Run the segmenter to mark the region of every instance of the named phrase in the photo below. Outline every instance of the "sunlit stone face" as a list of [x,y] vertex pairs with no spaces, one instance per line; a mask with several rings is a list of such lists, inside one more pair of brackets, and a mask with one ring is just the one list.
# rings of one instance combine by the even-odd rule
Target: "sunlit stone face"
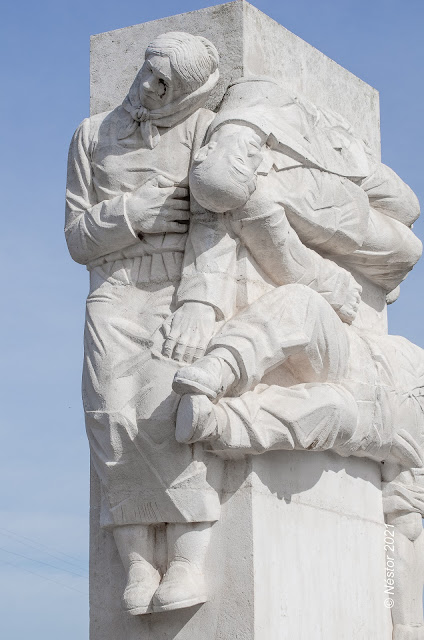
[[140,75],[140,87],[139,92],[141,105],[150,110],[154,110],[160,108],[181,97],[184,93],[181,83],[175,73],[172,69],[169,58],[165,56],[154,55],[147,58],[143,65]]

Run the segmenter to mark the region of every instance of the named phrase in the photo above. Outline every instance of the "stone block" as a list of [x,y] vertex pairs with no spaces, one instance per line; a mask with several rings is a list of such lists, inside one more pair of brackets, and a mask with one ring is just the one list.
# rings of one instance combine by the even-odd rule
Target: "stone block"
[[[124,584],[124,574],[111,533],[99,528],[100,491],[97,476],[92,473],[90,553],[90,640],[389,640],[391,636],[390,612],[384,608],[384,529],[379,465],[368,460],[345,459],[331,453],[273,452],[264,455],[226,462],[222,517],[216,524],[208,561],[208,574],[211,578],[212,600],[204,605],[172,612],[131,617],[120,609],[120,597]],[[229,3],[92,36],[91,46],[91,115],[112,109],[121,102],[142,63],[145,46],[161,32],[180,30],[207,37],[217,46],[221,60],[221,78],[207,106],[216,109],[230,81],[247,74],[268,75],[322,107],[334,109],[350,121],[379,158],[380,151],[379,100],[377,91],[243,0]],[[358,323],[386,332],[384,292],[364,281],[364,300]]]
[[210,39],[219,50],[221,79],[206,106],[214,110],[221,100],[228,85],[231,81],[245,75],[268,75],[288,86],[293,93],[300,92],[319,106],[330,108],[340,113],[350,122],[378,156],[380,155],[379,92],[244,0],[236,1],[95,35],[91,39],[91,115],[114,108],[123,100],[136,73],[142,64],[145,48],[154,37],[167,31],[184,31]]
[[[370,640],[391,640],[390,611],[384,607],[385,556],[384,551],[384,526],[379,465],[367,460],[341,458],[334,453],[286,452],[272,452],[242,461],[226,462],[225,484],[222,496],[223,511],[221,520],[214,526],[214,534],[208,560],[208,574],[211,578],[212,600],[204,605],[169,613],[132,617],[120,612],[119,596],[124,584],[124,573],[110,533],[99,531],[96,525],[96,510],[92,510],[91,577],[91,640],[230,640]],[[95,490],[92,504],[96,502]]]

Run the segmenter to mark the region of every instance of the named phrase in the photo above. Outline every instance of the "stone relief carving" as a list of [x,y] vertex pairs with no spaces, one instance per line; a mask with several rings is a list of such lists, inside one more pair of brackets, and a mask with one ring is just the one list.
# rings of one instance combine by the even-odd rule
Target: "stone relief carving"
[[[146,60],[123,104],[109,113],[100,114],[84,121],[74,136],[69,154],[66,235],[72,257],[90,269],[90,291],[87,302],[83,396],[92,460],[103,486],[102,526],[111,527],[129,580],[123,596],[124,607],[133,615],[193,605],[207,599],[202,568],[212,523],[220,516],[219,496],[210,480],[201,446],[180,445],[175,438],[175,415],[179,399],[171,390],[173,376],[182,364],[161,354],[163,339],[161,326],[175,306],[175,294],[180,276],[189,217],[188,176],[191,160],[201,145],[213,114],[201,107],[218,78],[218,55],[214,46],[205,39],[182,33],[170,33],[159,36],[146,50]],[[166,523],[170,565],[162,580],[155,563],[155,533],[153,524]]]
[[[281,449],[332,450],[343,456],[363,456],[383,463],[385,517],[399,530],[402,597],[392,612],[397,639],[423,637],[421,594],[424,570],[417,558],[423,542],[420,516],[423,512],[424,422],[423,417],[424,351],[403,338],[377,334],[355,325],[363,291],[354,274],[360,274],[395,298],[398,286],[421,256],[421,244],[410,228],[420,213],[418,202],[410,188],[389,168],[377,161],[343,118],[290,95],[269,78],[244,78],[231,85],[217,114],[202,108],[218,79],[218,52],[208,40],[176,31],[157,37],[146,50],[145,61],[121,107],[83,121],[72,140],[68,169],[66,235],[71,256],[90,270],[90,291],[87,302],[83,395],[91,457],[102,486],[102,526],[111,528],[128,577],[122,605],[132,615],[171,610],[204,602],[209,598],[204,566],[213,523],[220,518],[219,482],[224,458]],[[155,551],[156,526],[166,524],[168,559],[162,572]],[[406,576],[414,565],[414,579]]]

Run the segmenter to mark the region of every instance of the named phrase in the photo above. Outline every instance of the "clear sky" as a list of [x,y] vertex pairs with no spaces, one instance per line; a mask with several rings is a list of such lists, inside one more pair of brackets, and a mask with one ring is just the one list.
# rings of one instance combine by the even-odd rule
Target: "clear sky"
[[[0,636],[8,640],[84,640],[88,638],[87,576],[88,538],[88,455],[80,398],[84,298],[87,290],[87,271],[69,259],[63,237],[64,192],[67,148],[74,129],[89,112],[89,35],[220,3],[196,0],[145,2],[130,0],[22,0],[3,4],[0,45],[3,61],[0,100],[3,154],[1,158],[2,228],[2,354],[1,393],[2,445],[0,449]],[[282,1],[258,0],[253,4],[380,91],[383,161],[394,169],[424,201],[423,134],[424,3],[420,0],[313,0]],[[422,327],[424,267],[419,265],[403,284],[400,300],[389,309],[391,333],[401,333],[424,348]],[[424,222],[416,223],[416,233],[424,239]]]

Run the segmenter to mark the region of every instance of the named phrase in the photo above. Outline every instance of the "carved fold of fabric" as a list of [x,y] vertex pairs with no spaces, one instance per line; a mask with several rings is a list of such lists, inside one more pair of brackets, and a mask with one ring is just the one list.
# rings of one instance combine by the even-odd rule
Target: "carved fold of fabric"
[[412,190],[394,171],[384,164],[379,164],[376,168],[366,179],[361,182],[361,187],[367,194],[370,201],[370,205],[375,209],[381,211],[385,215],[395,219],[407,226],[411,226],[420,215],[420,207],[418,199]]
[[358,178],[367,176],[374,161],[364,142],[355,135],[350,124],[338,114],[329,110],[319,109],[303,98],[289,96],[278,84],[268,77],[246,77],[235,81],[228,89],[218,114],[212,125],[212,131],[227,122],[245,122],[255,126],[268,136],[268,145],[297,161],[341,176]]
[[209,343],[208,352],[219,347],[227,348],[235,357],[242,375],[239,383],[233,393],[237,395],[253,387],[260,382],[265,374],[283,365],[290,370],[295,379],[310,382],[328,382],[341,380],[346,371],[349,354],[349,346],[344,326],[330,306],[320,295],[304,285],[290,284],[268,292],[225,324]]
[[[200,146],[213,114],[203,109],[194,113],[179,125],[166,130],[162,137],[162,142],[152,151],[143,144],[138,133],[133,139],[126,139],[122,145],[116,137],[124,110],[121,106],[110,112],[97,115],[83,121],[76,131],[69,150],[65,233],[69,249],[74,260],[91,268],[107,261],[142,255],[164,250],[184,251],[186,234],[146,234],[141,242],[132,228],[126,213],[128,198],[149,179],[161,175],[167,176],[175,185],[187,184],[189,167],[192,155]],[[118,151],[115,155],[109,152],[112,148]],[[169,153],[171,147],[174,153]]]
[[245,217],[234,220],[232,226],[235,232],[274,283],[281,285],[294,283],[303,284],[313,289],[322,295],[337,312],[342,307],[350,290],[352,275],[335,263],[322,257],[316,252],[305,246],[300,240],[296,232],[289,223],[283,207],[277,202],[266,200],[261,183],[260,187],[251,199],[247,206],[243,208]]
[[87,269],[90,270],[95,267],[110,262],[149,255],[155,253],[178,252],[184,252],[188,234],[168,233],[166,234],[146,234],[135,243],[121,250],[112,252],[101,257],[96,260],[90,261],[87,265]]
[[185,252],[181,282],[177,292],[177,306],[187,301],[195,301],[207,303],[214,307],[218,320],[231,318],[235,311],[237,292],[237,243],[226,216],[221,214],[210,214],[206,212],[202,214],[193,213]]
[[381,460],[386,459],[389,453],[407,467],[423,465],[422,451],[424,446],[423,412],[424,404],[421,391],[424,387],[424,351],[400,336],[358,334],[354,329],[348,329],[351,356],[347,373],[342,385],[351,392],[358,404],[358,433],[361,428],[363,432],[361,448],[366,456]]
[[[149,524],[160,522],[188,522],[215,521],[219,516],[220,507],[219,494],[220,462],[215,460],[210,467],[206,462],[201,445],[186,446],[177,443],[175,436],[175,416],[180,398],[172,391],[172,380],[181,364],[162,355],[163,337],[161,326],[170,313],[174,300],[175,282],[139,286],[130,280],[132,268],[136,267],[138,258],[116,263],[116,270],[106,278],[99,275],[103,267],[96,267],[91,273],[91,289],[87,301],[83,387],[86,425],[94,467],[101,481],[104,498],[103,504],[102,525]],[[128,282],[115,280],[118,275],[128,278]]]
[[100,281],[107,280],[116,284],[138,286],[142,286],[150,284],[165,284],[171,282],[177,282],[180,280],[183,260],[183,252],[167,251],[163,253],[146,254],[129,258],[112,260],[105,262],[91,269],[94,278],[99,277]]
[[422,255],[422,243],[410,228],[392,217],[388,217],[380,210],[370,208],[369,212],[367,233],[362,246],[351,253],[340,258],[343,266],[360,272],[373,282],[387,291],[391,291],[403,281]]
[[69,250],[73,258],[81,264],[86,264],[114,250],[134,244],[136,236],[128,221],[125,211],[127,194],[120,194],[103,201],[97,202],[92,180],[91,169],[88,159],[88,149],[90,145],[89,134],[90,125],[85,120],[76,131],[70,146],[68,162],[68,176],[66,198],[66,211],[65,234]]
[[[325,172],[305,167],[275,174],[280,184],[278,194],[280,203],[285,209],[290,222],[306,245],[328,255],[345,255],[362,246],[366,234],[369,209],[368,199],[363,190],[348,180]],[[294,185],[289,185],[292,180]]]
[[383,483],[383,506],[385,515],[400,512],[405,512],[409,513],[414,512],[418,513],[424,516],[424,478],[422,469],[418,470],[413,469],[411,472],[405,472],[395,481]]
[[306,383],[287,388],[276,386],[259,385],[254,391],[245,393],[239,398],[228,398],[219,402],[227,417],[227,425],[219,439],[212,443],[212,450],[224,455],[227,450],[250,454],[259,454],[271,450],[309,450],[320,451],[332,449],[343,455],[352,455],[353,445],[345,446],[347,442],[351,442],[357,423],[357,408],[353,397],[339,385],[326,383],[322,384]]

